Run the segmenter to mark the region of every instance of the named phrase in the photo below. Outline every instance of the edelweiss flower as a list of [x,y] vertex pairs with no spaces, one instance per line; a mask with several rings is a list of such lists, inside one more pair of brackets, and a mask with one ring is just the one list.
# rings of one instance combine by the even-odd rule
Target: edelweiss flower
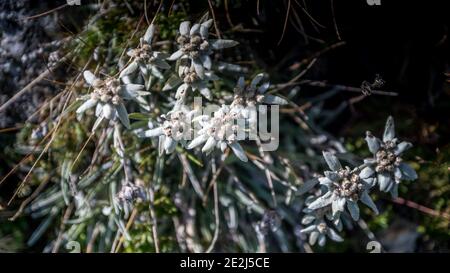
[[212,99],[211,91],[207,86],[209,81],[217,80],[219,78],[211,71],[212,63],[210,56],[214,50],[231,47],[237,45],[237,42],[230,40],[208,40],[209,29],[212,24],[212,19],[200,24],[194,24],[190,29],[190,22],[186,21],[180,24],[180,35],[177,39],[180,48],[167,59],[174,60],[180,59],[178,67],[178,76],[174,75],[168,80],[163,88],[164,91],[174,88],[179,85],[176,95],[176,99],[183,99],[188,90],[191,89],[194,91],[198,90],[208,100]]
[[[213,52],[213,50],[217,50],[232,47],[238,44],[236,41],[219,39],[220,40],[208,40],[209,29],[212,25],[212,19],[200,24],[194,24],[190,29],[190,21],[185,21],[180,24],[179,31],[179,35],[177,39],[180,48],[167,59],[170,60],[174,60],[186,58],[190,60],[189,65],[193,67],[199,78],[203,79],[205,71],[205,69],[210,70],[212,65],[211,58],[209,57]],[[180,67],[179,70],[185,69]]]
[[378,210],[369,195],[367,190],[371,187],[366,182],[362,180],[356,172],[358,169],[351,170],[347,167],[343,168],[337,158],[329,152],[323,152],[323,155],[331,171],[324,171],[325,176],[319,178],[319,183],[327,187],[328,191],[309,205],[308,208],[312,209],[316,209],[331,205],[333,217],[339,217],[340,213],[343,212],[346,204],[349,213],[355,221],[359,219],[359,208],[356,202],[359,200],[373,210],[378,215]]
[[324,246],[326,242],[326,237],[328,237],[332,240],[338,242],[342,242],[343,240],[332,227],[329,227],[324,219],[318,219],[311,215],[306,215],[302,220],[302,224],[306,225],[310,224],[309,226],[301,230],[300,229],[300,233],[309,234],[309,244],[314,245],[317,241],[320,246]]
[[126,183],[126,184],[122,186],[121,190],[118,192],[117,197],[121,202],[132,203],[137,199],[140,198],[144,200],[146,199],[146,195],[144,189],[135,185],[132,183]]
[[412,144],[404,141],[399,143],[395,135],[395,129],[393,117],[389,117],[386,123],[385,129],[383,137],[383,141],[375,137],[369,132],[366,133],[366,141],[371,152],[373,153],[374,157],[365,160],[367,167],[362,170],[360,175],[362,179],[374,186],[377,182],[381,191],[390,192],[392,196],[396,197],[398,194],[398,185],[402,179],[407,180],[413,180],[417,179],[417,175],[414,169],[404,162],[400,156],[406,150],[413,146]]
[[121,78],[127,75],[135,73],[139,69],[140,73],[144,79],[146,84],[146,88],[148,89],[150,85],[153,76],[162,79],[163,75],[159,69],[169,69],[170,65],[164,60],[170,56],[167,54],[152,50],[151,44],[153,37],[155,29],[153,24],[148,27],[146,32],[142,38],[140,38],[140,43],[138,47],[127,52],[127,55],[131,57],[131,61],[129,65],[122,70],[119,77]]
[[341,219],[340,215],[333,215],[331,206],[320,207],[322,208],[310,209],[308,206],[313,202],[319,198],[320,198],[320,196],[318,197],[314,195],[309,195],[305,200],[305,206],[306,206],[302,211],[305,215],[302,219],[301,223],[303,224],[301,225],[307,225],[317,219],[327,219],[338,231],[342,231],[343,229],[343,222]]
[[254,131],[257,127],[257,111],[256,106],[263,103],[268,104],[275,104],[282,105],[287,104],[286,100],[277,96],[264,94],[269,89],[270,83],[266,82],[260,85],[259,84],[264,77],[264,73],[260,73],[255,76],[249,85],[245,85],[245,79],[242,77],[239,78],[234,91],[235,95],[230,107],[236,111],[239,111],[242,115],[248,121],[250,129]]
[[235,96],[233,101],[231,105],[233,107],[237,106],[240,107],[252,107],[262,103],[269,104],[275,104],[282,105],[287,104],[286,100],[280,97],[264,93],[269,89],[270,83],[266,82],[258,86],[261,81],[264,77],[264,73],[260,73],[255,76],[251,82],[250,85],[246,86],[244,77],[240,77],[234,89]]
[[242,132],[243,134],[243,129],[239,126],[239,122],[235,125],[235,121],[243,118],[240,113],[225,105],[223,105],[218,111],[214,112],[213,118],[207,115],[204,115],[194,118],[194,122],[198,121],[202,129],[198,131],[198,136],[194,138],[187,148],[191,149],[205,143],[202,148],[202,152],[209,153],[216,147],[221,149],[223,153],[228,145],[240,160],[247,162],[248,159],[242,147],[238,142]]
[[91,94],[83,96],[79,99],[86,101],[77,109],[76,113],[80,115],[88,109],[96,106],[95,114],[98,118],[94,125],[92,130],[95,130],[103,119],[114,120],[118,117],[121,122],[125,127],[129,128],[130,124],[127,111],[124,104],[124,100],[134,100],[142,106],[148,106],[145,100],[142,96],[150,94],[149,92],[143,91],[144,87],[143,85],[133,84],[120,85],[120,80],[110,77],[103,80],[95,77],[93,73],[89,71],[85,71],[83,75],[87,83],[93,87],[93,90]]
[[[127,218],[134,206],[136,201],[141,200],[145,201],[148,200],[147,195],[143,187],[134,184],[130,182],[125,182],[122,186],[119,192],[117,193],[115,203],[116,208],[123,211]],[[105,213],[109,213],[107,207]]]
[[186,73],[181,75],[181,78],[175,75],[169,78],[162,90],[162,91],[166,91],[174,88],[179,85],[175,97],[178,100],[183,100],[185,97],[189,89],[191,89],[194,91],[198,90],[207,100],[212,100],[212,95],[210,90],[207,85],[209,81],[212,81],[220,79],[211,71],[206,71],[204,74],[204,78],[202,79],[199,78],[193,67],[190,67]]
[[139,135],[142,137],[159,137],[160,153],[164,151],[168,154],[172,153],[175,149],[178,142],[181,142],[184,147],[186,140],[191,138],[192,133],[192,129],[191,122],[196,110],[189,110],[188,106],[183,105],[166,114],[161,116],[165,120],[159,127],[148,130]]

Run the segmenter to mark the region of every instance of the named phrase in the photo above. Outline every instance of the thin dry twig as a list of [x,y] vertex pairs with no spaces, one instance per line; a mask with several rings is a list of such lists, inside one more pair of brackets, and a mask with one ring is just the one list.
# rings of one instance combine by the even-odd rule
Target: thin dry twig
[[[29,171],[16,190],[11,198],[8,203],[8,207],[14,199],[25,184],[27,180],[42,157],[47,151],[50,147],[52,143],[56,136],[56,133],[60,127],[62,120],[63,117],[60,117],[57,122],[51,135],[51,138],[42,151],[32,166]],[[76,78],[75,80],[69,89],[70,91],[67,97],[62,110],[63,111],[65,110],[70,100],[71,96],[73,93],[73,89],[76,83],[80,77],[82,73],[79,73]],[[92,59],[92,54],[91,56],[87,62],[83,70],[88,66]]]
[[73,163],[72,164],[70,169],[72,170],[75,165],[79,159],[82,153],[91,139],[94,135],[94,133],[96,132],[92,131],[89,136],[88,138],[83,145],[76,157]]
[[415,209],[429,215],[443,218],[447,220],[450,220],[450,214],[444,212],[440,212],[430,208],[424,206],[409,200],[399,197],[392,199],[392,203],[393,202],[397,204],[404,205],[411,208]]
[[22,127],[23,129],[23,125],[21,126],[12,127],[8,128],[4,128],[0,129],[0,133],[6,133],[8,132],[20,130]]
[[63,237],[64,231],[63,233],[66,222],[69,218],[72,212],[74,207],[73,202],[65,211],[62,217],[62,219],[59,228],[59,232],[56,240],[52,250],[52,253],[57,253],[59,250]]
[[226,17],[229,24],[233,29],[235,25],[233,24],[229,13],[228,0],[224,0],[224,5]]
[[256,9],[258,17],[260,14],[260,0],[257,0]]
[[11,98],[2,105],[0,107],[0,113],[3,111],[13,103],[20,97],[28,91],[34,86],[42,80],[51,74],[59,65],[67,60],[71,54],[67,54],[62,58],[53,66],[41,73],[39,76],[32,80],[32,81],[19,91]]
[[331,9],[333,21],[334,26],[338,40],[342,40],[340,35],[336,20],[336,18],[334,6],[334,0],[330,0],[331,2]]
[[283,29],[280,39],[277,44],[277,46],[281,44],[282,40],[283,40],[287,25],[288,20],[291,7],[291,0],[288,0],[288,4],[287,8],[286,15],[283,27]]
[[68,3],[62,5],[47,11],[42,13],[38,14],[23,18],[23,20],[29,20],[34,19],[51,14],[52,13],[64,8],[69,5],[68,4]]
[[[123,48],[125,48],[124,49],[121,54],[118,62],[121,62],[122,59],[125,54],[130,43],[135,35],[138,31],[145,17],[146,16],[141,16],[141,18],[139,20],[137,25],[130,38],[128,39],[127,40]],[[118,76],[120,73],[126,66],[123,66],[122,70],[118,72],[115,76]]]
[[320,24],[317,20],[313,18],[311,14],[309,14],[309,13],[306,9],[306,8],[301,5],[297,0],[294,0],[294,1],[302,10],[309,18],[314,24],[313,23],[314,28],[317,24],[317,26],[323,28],[327,28],[324,25]]
[[41,183],[39,185],[31,195],[22,202],[19,208],[14,215],[10,218],[9,219],[10,221],[14,221],[20,216],[21,216],[23,211],[28,204],[37,197],[42,190],[43,190],[50,180],[50,176],[49,175],[47,179],[46,179]]
[[162,5],[164,1],[165,0],[161,0],[156,12],[155,13],[155,14],[151,22],[152,25],[155,21],[157,17],[157,16],[159,13],[161,9]]
[[[326,88],[336,88],[343,91],[353,92],[362,93],[362,89],[360,87],[356,87],[348,86],[337,84],[329,84],[325,82],[321,81],[304,80],[296,83],[291,84],[294,85],[307,85]],[[393,96],[397,96],[398,94],[399,93],[389,91],[377,90],[372,90],[371,93],[373,94],[380,95]]]
[[318,58],[313,58],[315,59],[312,59],[304,70],[303,70],[297,75],[286,83],[277,85],[275,90],[271,90],[271,92],[275,92],[284,88],[291,85],[297,81],[304,76],[315,63],[316,63],[317,59]]
[[215,14],[211,0],[208,0],[209,7],[211,12],[211,14],[213,18],[214,25],[216,32],[217,37],[220,39],[221,39],[221,35],[218,27],[216,19]]
[[151,24],[148,17],[147,11],[148,7],[147,4],[147,0],[144,0],[144,4],[143,2],[144,8],[144,15],[148,25],[149,25]]
[[38,144],[34,146],[30,152],[25,156],[3,177],[0,181],[0,185],[11,175],[26,161],[32,157],[34,153],[41,144],[43,144],[46,139],[50,137],[55,128],[52,128],[42,139]]
[[[127,232],[131,227],[134,222],[138,212],[139,211],[135,208],[134,208],[129,218],[125,227],[125,232]],[[119,241],[114,251],[114,253],[118,253],[123,243],[125,238],[124,233],[122,233],[120,237]]]
[[223,169],[225,165],[225,160],[228,156],[229,152],[229,149],[227,149],[221,164],[218,169],[214,174],[207,188],[204,196],[203,203],[205,205],[207,201],[208,197],[208,194],[211,189],[217,182],[217,180]]
[[297,85],[296,81],[297,81],[306,74],[308,70],[312,67],[318,58],[325,53],[338,47],[345,45],[346,43],[345,41],[341,41],[326,47],[317,52],[311,56],[302,60],[299,64],[300,67],[305,64],[308,64],[306,69],[302,71],[292,79],[287,82],[288,83],[283,83],[275,85],[275,89],[271,90],[272,93],[280,90],[286,87],[290,86]]
[[92,253],[94,248],[94,245],[95,241],[100,233],[100,230],[101,232],[100,226],[98,222],[95,226],[86,248],[86,253]]

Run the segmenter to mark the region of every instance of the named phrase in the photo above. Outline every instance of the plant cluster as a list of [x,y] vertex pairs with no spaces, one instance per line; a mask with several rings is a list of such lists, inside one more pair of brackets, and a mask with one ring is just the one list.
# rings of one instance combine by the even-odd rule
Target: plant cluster
[[[290,98],[275,95],[265,73],[257,73],[249,82],[241,75],[230,81],[221,75],[226,64],[217,60],[221,55],[221,50],[236,46],[237,42],[225,39],[211,39],[210,29],[214,21],[205,17],[195,24],[185,21],[181,23],[175,41],[168,43],[176,48],[171,52],[156,43],[157,29],[153,24],[148,27],[136,47],[127,51],[128,61],[120,64],[118,73],[106,73],[102,70],[85,70],[83,74],[86,85],[81,89],[89,93],[80,95],[58,119],[75,112],[78,122],[70,131],[79,130],[92,120],[89,137],[99,137],[91,159],[82,158],[84,146],[75,158],[67,154],[58,170],[60,180],[30,203],[25,211],[36,217],[47,217],[33,234],[28,243],[35,244],[65,207],[73,207],[75,218],[62,221],[68,228],[60,232],[59,239],[46,246],[46,251],[54,250],[57,242],[81,241],[95,251],[116,251],[133,240],[151,242],[150,251],[159,251],[162,244],[158,234],[175,237],[179,247],[172,247],[173,242],[166,242],[167,250],[192,251],[212,251],[218,239],[220,219],[227,224],[222,226],[241,251],[264,251],[269,231],[272,230],[280,249],[284,251],[291,249],[289,237],[294,236],[300,246],[306,243],[324,245],[327,237],[334,241],[342,241],[343,237],[337,233],[360,218],[359,202],[365,204],[377,215],[378,209],[369,194],[377,187],[382,191],[397,196],[399,183],[403,180],[415,180],[417,176],[414,170],[402,160],[401,154],[413,145],[395,138],[393,118],[388,118],[382,141],[367,131],[366,141],[373,156],[351,166],[342,166],[337,157],[345,151],[336,140],[317,130],[308,136],[308,141],[302,143],[308,150],[301,164],[293,165],[295,154],[287,155],[262,151],[257,140],[257,149],[248,146],[246,140],[258,121],[257,109],[261,106],[289,105]],[[191,106],[197,92],[207,99],[207,106],[214,106],[210,114]],[[317,174],[318,150],[326,150],[323,156],[330,170]],[[214,207],[214,216],[196,219],[196,214],[202,213],[211,203]],[[289,138],[282,135],[289,147],[293,138],[303,140],[296,130]],[[250,246],[242,239],[242,235],[257,236]],[[214,202],[208,199],[210,189],[214,192]],[[174,182],[178,173],[182,176],[181,183]],[[136,227],[132,233],[128,224],[133,222]],[[206,250],[205,241],[211,242]],[[313,120],[307,123],[314,128]],[[86,170],[79,170],[88,163]],[[214,226],[214,234],[209,230]]]
[[330,170],[316,180],[321,187],[319,196],[311,195],[306,198],[307,208],[303,211],[307,214],[302,218],[302,223],[309,226],[300,231],[309,234],[309,243],[313,245],[317,242],[322,246],[326,243],[326,235],[335,242],[344,240],[333,229],[342,231],[343,227],[342,220],[347,218],[342,213],[347,212],[355,222],[360,219],[360,209],[358,205],[358,201],[369,207],[375,214],[380,213],[369,195],[370,191],[378,184],[380,191],[388,191],[396,198],[398,185],[402,180],[417,180],[417,174],[410,166],[402,161],[399,155],[413,145],[408,142],[402,142],[397,145],[398,140],[396,139],[393,118],[389,117],[386,124],[382,142],[368,131],[366,139],[369,149],[373,153],[373,157],[365,159],[363,164],[352,169],[347,166],[343,167],[336,156],[328,152],[323,152],[323,156]]

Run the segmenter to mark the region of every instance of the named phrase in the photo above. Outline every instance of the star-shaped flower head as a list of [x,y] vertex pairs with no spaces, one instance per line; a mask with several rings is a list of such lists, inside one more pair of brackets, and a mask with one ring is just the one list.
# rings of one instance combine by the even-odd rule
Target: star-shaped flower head
[[132,183],[128,182],[129,183],[123,184],[121,189],[117,194],[117,198],[121,201],[129,203],[135,202],[134,201],[139,198],[144,200],[146,199],[146,195],[144,189],[141,187],[137,186]]
[[198,77],[203,79],[205,74],[205,69],[210,70],[212,66],[212,62],[210,56],[213,52],[213,50],[217,50],[232,47],[238,44],[236,41],[220,39],[208,40],[209,32],[209,28],[212,26],[213,20],[211,19],[199,24],[195,24],[190,28],[190,21],[185,21],[180,24],[179,31],[179,35],[176,40],[180,48],[170,56],[167,60],[187,59],[190,61],[179,67],[179,72],[185,69],[185,66],[193,67]]
[[142,96],[148,95],[149,92],[144,91],[144,86],[136,84],[121,84],[119,79],[108,77],[105,79],[96,78],[93,73],[87,70],[82,74],[89,85],[93,87],[93,91],[89,94],[81,97],[80,99],[85,101],[75,112],[80,115],[90,108],[96,107],[95,114],[98,118],[94,125],[92,130],[95,130],[103,119],[114,121],[118,118],[125,127],[130,128],[130,123],[127,111],[124,104],[124,100],[133,100],[139,103],[143,107],[148,107],[148,104]]
[[179,49],[170,56],[167,60],[179,60],[177,75],[170,77],[163,88],[163,91],[169,90],[179,86],[176,93],[176,98],[180,100],[185,96],[190,88],[194,91],[198,90],[208,100],[212,100],[212,95],[210,90],[207,85],[209,81],[213,81],[219,78],[211,71],[212,65],[211,55],[213,51],[230,47],[237,45],[236,41],[220,39],[216,40],[208,40],[209,30],[212,24],[213,20],[208,21],[190,26],[190,21],[185,21],[180,24],[179,35],[177,38]]
[[162,91],[166,91],[174,88],[178,85],[177,91],[175,97],[178,100],[184,100],[189,90],[195,91],[198,90],[207,100],[212,100],[212,95],[211,91],[208,87],[208,82],[220,79],[211,71],[205,71],[203,80],[199,78],[193,67],[188,67],[186,73],[181,75],[180,77],[173,75],[168,79],[163,88]]
[[231,106],[255,106],[258,104],[276,104],[281,105],[288,104],[286,100],[280,97],[272,95],[266,93],[270,86],[270,82],[265,82],[260,84],[264,77],[264,73],[259,73],[254,77],[249,85],[246,85],[244,77],[240,77],[234,89],[234,98]]
[[139,186],[134,184],[130,182],[124,182],[120,190],[117,194],[114,201],[116,208],[124,212],[127,217],[137,201],[147,201],[148,197],[143,187],[139,185]]
[[183,146],[186,144],[186,140],[190,139],[192,135],[192,128],[191,123],[194,116],[197,110],[190,110],[187,106],[183,105],[171,111],[165,115],[160,116],[164,121],[160,125],[155,128],[150,129],[145,131],[140,134],[141,137],[159,137],[159,150],[161,155],[164,151],[168,154],[172,153],[175,149],[177,144],[180,142]]
[[129,64],[122,70],[119,77],[121,78],[130,75],[135,74],[135,72],[139,71],[141,76],[145,79],[146,87],[148,90],[152,81],[153,77],[156,77],[162,79],[163,75],[159,69],[169,69],[170,65],[164,60],[170,56],[165,53],[160,52],[152,50],[152,41],[154,34],[155,30],[155,26],[151,24],[146,31],[143,37],[140,38],[140,42],[138,47],[127,52],[127,55],[131,57]]
[[197,117],[192,121],[200,123],[201,128],[198,132],[198,136],[191,141],[188,146],[188,150],[203,144],[202,152],[209,154],[215,147],[220,148],[223,153],[228,145],[240,160],[247,162],[248,159],[242,147],[238,142],[239,138],[242,136],[243,130],[238,120],[243,118],[238,111],[235,111],[228,106],[224,105],[214,113],[212,117],[208,115],[202,115]]
[[309,226],[299,231],[300,233],[309,234],[309,244],[314,245],[317,241],[320,246],[324,246],[326,242],[326,237],[328,237],[332,240],[338,242],[342,242],[343,240],[332,227],[328,226],[326,221],[322,218],[317,218],[312,215],[306,215],[302,220],[302,224]]
[[414,169],[407,164],[403,162],[401,156],[403,152],[412,147],[412,144],[408,142],[399,142],[397,138],[395,138],[395,127],[393,118],[389,117],[387,120],[382,141],[374,136],[369,132],[366,133],[366,141],[370,151],[374,156],[371,158],[365,160],[367,167],[363,169],[360,176],[365,181],[373,185],[378,184],[381,191],[390,192],[392,196],[396,197],[398,194],[398,185],[401,180],[413,180],[417,179],[417,175]]
[[[327,220],[335,228],[339,231],[343,231],[343,223],[341,215],[333,215],[331,206],[326,206],[319,208],[310,209],[308,206],[322,196],[310,195],[305,199],[305,206],[302,211],[305,214],[301,222],[302,225],[307,225],[311,223],[315,220],[322,219]],[[323,191],[328,189],[319,189],[318,193],[323,193]]]
[[264,78],[264,74],[260,73],[254,77],[249,85],[246,85],[244,77],[239,78],[236,85],[234,89],[234,97],[230,107],[235,111],[239,111],[244,118],[248,119],[249,124],[252,128],[257,126],[257,111],[256,106],[262,104],[271,104],[282,105],[287,104],[286,100],[280,97],[272,95],[266,93],[270,85],[269,81],[260,84]]
[[308,208],[315,210],[326,206],[331,205],[333,217],[339,217],[340,213],[344,211],[346,206],[351,216],[355,221],[359,219],[359,208],[357,203],[359,200],[373,210],[378,215],[378,210],[369,195],[368,191],[371,186],[361,179],[357,173],[358,169],[352,170],[348,167],[343,168],[336,156],[335,156],[329,152],[323,152],[323,156],[331,171],[325,171],[324,176],[319,178],[319,183],[327,187],[327,192],[310,204],[309,204]]

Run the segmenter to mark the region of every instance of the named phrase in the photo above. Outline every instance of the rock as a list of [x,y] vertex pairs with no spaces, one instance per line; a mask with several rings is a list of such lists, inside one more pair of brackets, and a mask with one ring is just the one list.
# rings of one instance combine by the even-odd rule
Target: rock
[[[20,90],[47,69],[46,60],[50,52],[56,50],[59,44],[54,42],[63,38],[58,21],[61,17],[58,12],[30,20],[24,20],[24,18],[41,13],[48,10],[65,3],[63,0],[51,1],[50,4],[46,1],[8,0],[2,0],[0,4],[0,101],[0,105],[2,105]],[[36,85],[12,104],[5,111],[0,114],[0,128],[12,127],[16,124],[24,121],[37,110],[39,106],[43,103],[44,99],[57,92],[57,87],[53,84],[47,81],[42,81]]]

